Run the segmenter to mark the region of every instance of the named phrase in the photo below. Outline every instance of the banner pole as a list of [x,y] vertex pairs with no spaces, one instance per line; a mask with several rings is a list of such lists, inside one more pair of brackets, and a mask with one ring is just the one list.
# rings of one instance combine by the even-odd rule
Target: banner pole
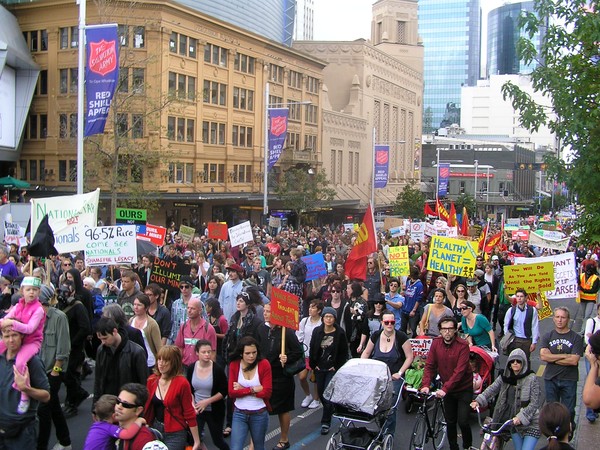
[[[281,327],[282,334],[281,339],[281,354],[285,354],[285,350],[286,332],[286,327]],[[282,367],[286,365],[282,363]]]

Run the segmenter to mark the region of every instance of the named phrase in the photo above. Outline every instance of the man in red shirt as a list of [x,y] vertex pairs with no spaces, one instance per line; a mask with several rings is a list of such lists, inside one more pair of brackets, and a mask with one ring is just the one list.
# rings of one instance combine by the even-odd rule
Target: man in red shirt
[[463,442],[463,449],[470,449],[472,442],[472,435],[469,422],[470,404],[473,397],[473,376],[469,361],[470,352],[468,342],[456,336],[458,324],[454,317],[447,316],[440,319],[438,326],[441,334],[433,340],[427,359],[420,391],[424,393],[429,393],[431,384],[438,373],[443,384],[435,393],[437,397],[443,398],[445,415],[447,424],[448,439],[451,450],[459,450],[457,438],[457,422],[461,430]]
[[[136,383],[126,383],[121,388],[115,408],[115,417],[121,428],[127,428],[132,425],[138,417],[142,416],[143,410],[148,397],[148,392],[146,386]],[[155,437],[148,427],[142,427],[132,440],[121,440],[118,447],[119,450],[142,450],[146,444],[155,440]]]

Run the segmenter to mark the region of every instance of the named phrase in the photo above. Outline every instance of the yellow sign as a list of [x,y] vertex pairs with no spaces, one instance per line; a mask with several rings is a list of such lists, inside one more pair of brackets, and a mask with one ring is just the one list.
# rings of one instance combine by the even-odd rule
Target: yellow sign
[[508,293],[514,293],[519,288],[525,289],[529,293],[551,291],[555,289],[554,270],[553,262],[547,262],[504,266],[505,291]]
[[538,309],[538,320],[540,321],[553,316],[553,312],[545,293],[546,292],[541,292],[538,294],[541,299],[541,303],[542,305],[540,309]]
[[474,276],[477,252],[476,253],[477,243],[472,241],[466,241],[458,239],[439,236],[432,236],[430,247],[430,253],[428,259],[427,269],[433,271],[470,278]]
[[409,275],[409,261],[408,246],[398,246],[394,247],[389,247],[389,257],[390,275],[394,277]]

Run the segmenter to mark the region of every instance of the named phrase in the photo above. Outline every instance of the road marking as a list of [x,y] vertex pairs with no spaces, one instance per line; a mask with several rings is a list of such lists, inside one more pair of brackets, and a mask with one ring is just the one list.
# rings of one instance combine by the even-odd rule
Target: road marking
[[309,444],[321,436],[320,429],[317,430],[309,434],[304,438],[298,442],[292,445],[291,444],[290,450],[301,450]]
[[538,369],[536,373],[537,377],[542,377],[544,373],[546,365],[545,364],[541,364],[538,368]]

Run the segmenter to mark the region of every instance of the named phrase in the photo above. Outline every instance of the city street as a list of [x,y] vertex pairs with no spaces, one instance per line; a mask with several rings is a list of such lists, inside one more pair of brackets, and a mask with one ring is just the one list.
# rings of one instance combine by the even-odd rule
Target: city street
[[[324,449],[332,432],[336,430],[339,424],[333,423],[329,436],[320,436],[320,428],[321,408],[313,410],[298,407],[303,399],[303,394],[297,382],[295,393],[297,409],[292,413],[292,423],[290,433],[291,449],[300,449],[310,447],[314,449]],[[68,420],[74,449],[83,449],[83,444],[91,422],[91,399],[87,399],[79,408],[79,415]],[[399,405],[398,420],[394,449],[406,449],[410,440],[411,432],[414,424],[416,407],[410,415],[404,411],[404,404],[401,400]],[[271,417],[266,448],[271,449],[277,444],[279,435],[278,422],[276,417]],[[479,447],[481,439],[476,417],[473,413],[472,420],[472,427],[474,439],[474,446]],[[552,301],[550,306],[569,306],[573,317],[576,313],[577,307],[572,300],[567,301]],[[533,370],[540,376],[543,372],[543,367],[540,369],[539,351],[536,351],[532,357]],[[540,323],[540,333],[545,333],[553,327],[552,319],[546,319]],[[92,393],[93,385],[92,377],[84,381],[84,387]],[[208,449],[214,448],[207,429],[205,429],[206,444]],[[537,448],[543,447],[546,443],[545,439],[540,439]],[[579,319],[574,326],[577,331],[582,324]],[[53,434],[49,448],[54,445],[55,439]],[[511,450],[513,444],[509,443],[506,448]],[[583,366],[581,362],[580,367],[580,379]],[[64,386],[61,392],[64,396]],[[443,448],[448,448],[447,442]],[[502,357],[502,364],[506,357]],[[543,380],[542,382],[542,395],[543,393]]]

